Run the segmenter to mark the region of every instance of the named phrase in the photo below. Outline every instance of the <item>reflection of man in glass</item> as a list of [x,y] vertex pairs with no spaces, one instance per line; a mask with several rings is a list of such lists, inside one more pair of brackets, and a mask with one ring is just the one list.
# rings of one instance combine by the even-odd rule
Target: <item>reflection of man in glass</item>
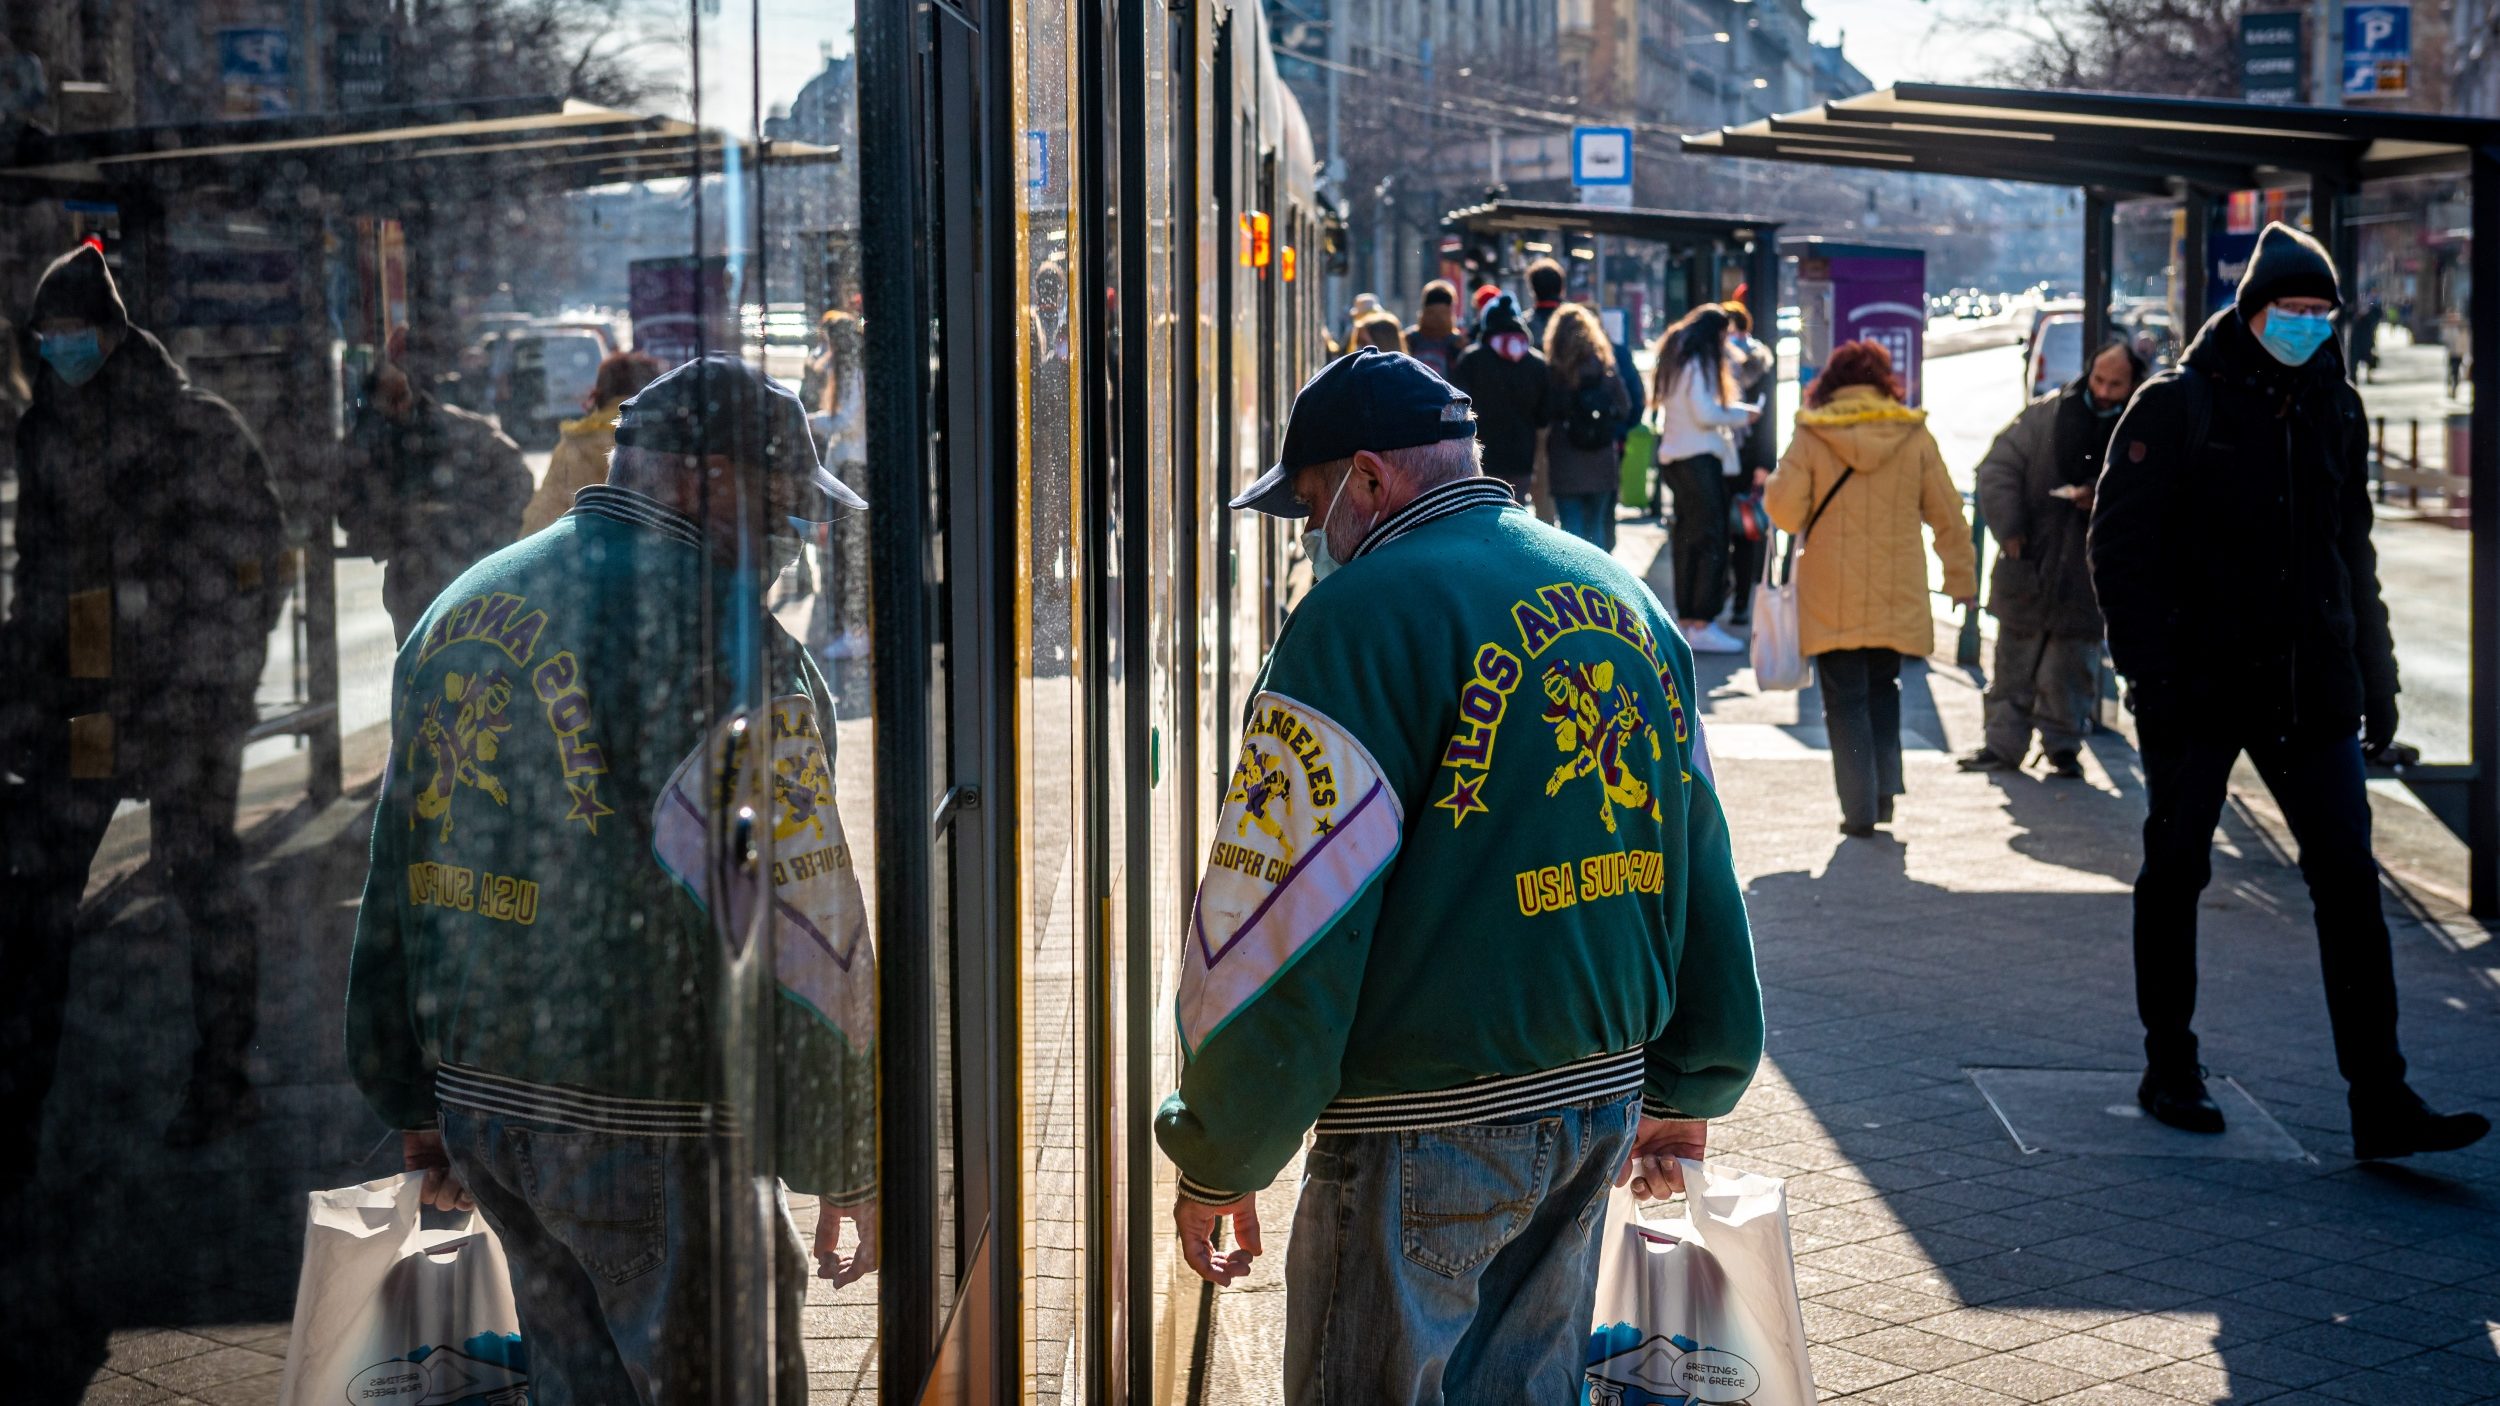
[[198,1041],[188,1093],[166,1131],[169,1144],[187,1147],[225,1134],[258,1116],[245,1065],[255,1028],[257,932],[234,829],[241,759],[269,634],[284,600],[284,527],[267,460],[230,405],[193,385],[154,335],[132,324],[100,247],[84,243],[45,270],[30,308],[32,401],[16,429],[15,565],[8,620],[0,630],[0,772],[0,796],[0,1197],[31,1172],[41,1112],[56,1066],[77,916],[93,859],[121,800],[148,799],[152,857],[189,922]]
[[[763,589],[797,552],[796,530],[866,505],[819,464],[798,399],[734,357],[718,355],[671,370],[623,406],[607,483],[583,489],[564,519],[472,569],[419,620],[397,661],[392,766],[380,803],[349,988],[348,1058],[367,1099],[396,1127],[434,1205],[477,1204],[505,1242],[541,1399],[604,1402],[701,1399],[708,1391],[716,1239],[712,1147],[761,1123],[772,1137],[757,1153],[765,1170],[824,1200],[815,1244],[822,1276],[844,1285],[874,1266],[874,961],[851,852],[833,799],[831,699],[812,662],[762,610]],[[775,1251],[783,1399],[805,1399],[798,1314],[806,1284],[801,1245],[784,1204]],[[762,1011],[728,1004],[723,962],[746,954],[757,914],[770,913],[771,997]],[[773,1106],[744,1114],[715,1104],[710,1071],[749,1059],[762,1063]],[[755,692],[747,653],[760,635],[769,703],[761,715],[721,713]],[[716,1022],[733,1009],[753,1035],[724,1051]],[[766,541],[740,530],[761,517]]]

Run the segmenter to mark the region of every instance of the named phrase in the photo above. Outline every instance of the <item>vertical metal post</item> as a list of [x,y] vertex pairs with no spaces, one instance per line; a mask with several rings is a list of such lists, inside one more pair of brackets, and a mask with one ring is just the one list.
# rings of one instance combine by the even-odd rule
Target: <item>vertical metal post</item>
[[2357,375],[2357,368],[2350,367],[2349,331],[2366,301],[2361,285],[2357,247],[2359,230],[2350,222],[2351,206],[2356,190],[2351,184],[2321,175],[2311,177],[2311,214],[2313,233],[2327,249],[2336,271],[2344,302],[2335,319],[2349,369]]
[[2210,265],[2209,248],[2213,198],[2210,193],[2191,185],[2182,189],[2183,224],[2180,259],[2180,324],[2176,330],[2182,351],[2211,312]]
[[[2470,604],[2469,759],[2473,770],[2468,791],[2469,909],[2475,917],[2500,915],[2500,687],[2500,581],[2500,551],[2495,551],[2495,534],[2500,534],[2500,356],[2475,358],[2471,373],[2474,397],[2470,425]],[[2470,325],[2485,328],[2500,327],[2500,149],[2478,146],[2472,156],[2472,216]]]
[[1779,417],[1778,394],[1779,370],[1776,359],[1779,339],[1778,315],[1780,262],[1777,246],[1777,226],[1765,226],[1754,229],[1748,249],[1747,306],[1759,340],[1774,353],[1773,373],[1764,381],[1761,396],[1763,432],[1776,438]]
[[2084,190],[2083,229],[2083,344],[2088,352],[2105,344],[2109,333],[2108,311],[2113,289],[2113,201],[2109,193],[2094,187]]

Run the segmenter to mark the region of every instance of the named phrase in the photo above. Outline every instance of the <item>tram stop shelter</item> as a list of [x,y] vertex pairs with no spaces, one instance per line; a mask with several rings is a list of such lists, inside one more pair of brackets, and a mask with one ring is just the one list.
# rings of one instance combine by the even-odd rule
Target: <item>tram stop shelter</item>
[[[1745,304],[1756,326],[1766,330],[1765,345],[1774,345],[1779,281],[1778,220],[1747,215],[1505,199],[1450,211],[1444,218],[1445,225],[1477,237],[1514,237],[1538,234],[1585,235],[1659,245],[1685,268],[1684,302],[1689,306],[1719,299],[1716,271],[1732,261],[1744,268]],[[1776,371],[1765,387],[1765,397],[1776,397]],[[1766,415],[1776,411],[1776,405],[1766,398]]]
[[[2167,199],[2184,206],[2186,248],[2203,250],[2215,198],[2233,191],[2306,186],[2318,231],[2344,270],[2355,267],[2354,203],[2367,182],[2421,177],[2470,179],[2470,322],[2478,328],[2500,327],[2500,120],[2124,94],[1903,83],[1876,92],[1681,140],[1687,153],[2073,186],[2083,190],[2085,346],[2104,340],[2112,288],[2113,208],[2121,200]],[[2470,911],[2479,918],[2500,915],[2500,538],[2500,357],[2475,358],[2468,472],[2471,601],[2468,758],[2463,764],[2423,764],[2394,772],[2470,847]],[[2204,258],[2182,260],[2181,306],[2200,310],[2209,304]]]
[[[51,202],[111,218],[118,230],[119,277],[135,323],[175,338],[187,368],[236,406],[272,463],[296,551],[291,619],[297,653],[293,704],[264,713],[245,740],[298,737],[309,750],[309,793],[321,801],[341,789],[341,688],[333,530],[341,433],[352,401],[346,347],[381,345],[397,324],[438,364],[450,364],[464,286],[465,244],[515,232],[498,219],[517,197],[756,168],[816,165],[845,159],[835,146],[776,139],[759,151],[682,118],[617,110],[550,94],[57,134],[31,130],[0,150],[0,212]],[[223,223],[251,235],[203,245],[203,233]]]

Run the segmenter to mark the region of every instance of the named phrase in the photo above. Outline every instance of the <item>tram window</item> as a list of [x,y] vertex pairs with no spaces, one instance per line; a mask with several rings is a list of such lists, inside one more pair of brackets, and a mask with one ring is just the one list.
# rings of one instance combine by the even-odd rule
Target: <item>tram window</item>
[[[212,31],[171,5],[170,54],[222,53],[222,64],[132,62],[128,24],[35,59],[57,74],[131,77],[49,111],[42,139],[149,152],[32,184],[0,173],[0,346],[41,330],[94,356],[0,368],[0,414],[28,414],[5,511],[26,600],[8,602],[13,662],[0,828],[43,872],[16,912],[35,962],[0,991],[0,1202],[21,1205],[0,1310],[11,1326],[11,1399],[150,1394],[149,1353],[198,1357],[184,1388],[221,1399],[270,1398],[292,1351],[307,1399],[363,1398],[370,1375],[456,1364],[474,1390],[610,1400],[639,1378],[671,1399],[870,1398],[879,1343],[878,862],[901,838],[873,833],[880,731],[869,683],[882,640],[868,587],[873,515],[912,493],[912,467],[868,473],[869,303],[861,276],[860,142],[850,7],[215,6],[270,18]],[[438,1341],[371,1341],[318,1327],[418,1245],[418,1224],[494,1233],[518,1314],[476,1306]],[[613,1334],[564,1285],[632,1283],[662,1324]],[[425,1212],[424,1184],[447,1178],[476,1208]],[[721,1339],[709,1306],[719,1284],[741,1292]],[[383,9],[394,28],[347,26],[344,11]],[[53,490],[105,488],[110,512]]]
[[1090,911],[1085,819],[1094,778],[1087,772],[1081,585],[1096,545],[1082,529],[1078,444],[1082,337],[1070,310],[1103,302],[1102,268],[1088,266],[1074,215],[1085,170],[1076,155],[1076,16],[1069,0],[1019,0],[1025,25],[1023,105],[1015,127],[1031,133],[1019,173],[1018,259],[1025,271],[1017,313],[1024,327],[1018,370],[1025,407],[1016,527],[1013,687],[1024,732],[1014,785],[1019,818],[1015,869],[1024,876],[1018,924],[1028,947],[1019,969],[1023,1086],[1005,1096],[1019,1120],[1025,1212],[1015,1230],[1026,1253],[1015,1271],[1022,1283],[1023,1398],[1058,1397],[1067,1365],[1087,1360],[1082,1292],[1088,1247],[1084,1170],[1093,1122],[1082,1096],[1088,1050],[1082,1003],[1089,981]]

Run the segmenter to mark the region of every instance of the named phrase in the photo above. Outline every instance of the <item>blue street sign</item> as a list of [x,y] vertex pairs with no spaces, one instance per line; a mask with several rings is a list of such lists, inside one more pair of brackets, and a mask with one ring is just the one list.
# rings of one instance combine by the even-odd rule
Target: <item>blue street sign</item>
[[2344,95],[2354,97],[2401,97],[2409,90],[2411,6],[2394,0],[2378,0],[2374,3],[2349,6],[2344,13],[2344,37],[2342,73]]
[[1580,126],[1573,129],[1571,142],[1573,181],[1575,186],[1629,186],[1633,184],[1632,163],[1632,128],[1620,126]]

